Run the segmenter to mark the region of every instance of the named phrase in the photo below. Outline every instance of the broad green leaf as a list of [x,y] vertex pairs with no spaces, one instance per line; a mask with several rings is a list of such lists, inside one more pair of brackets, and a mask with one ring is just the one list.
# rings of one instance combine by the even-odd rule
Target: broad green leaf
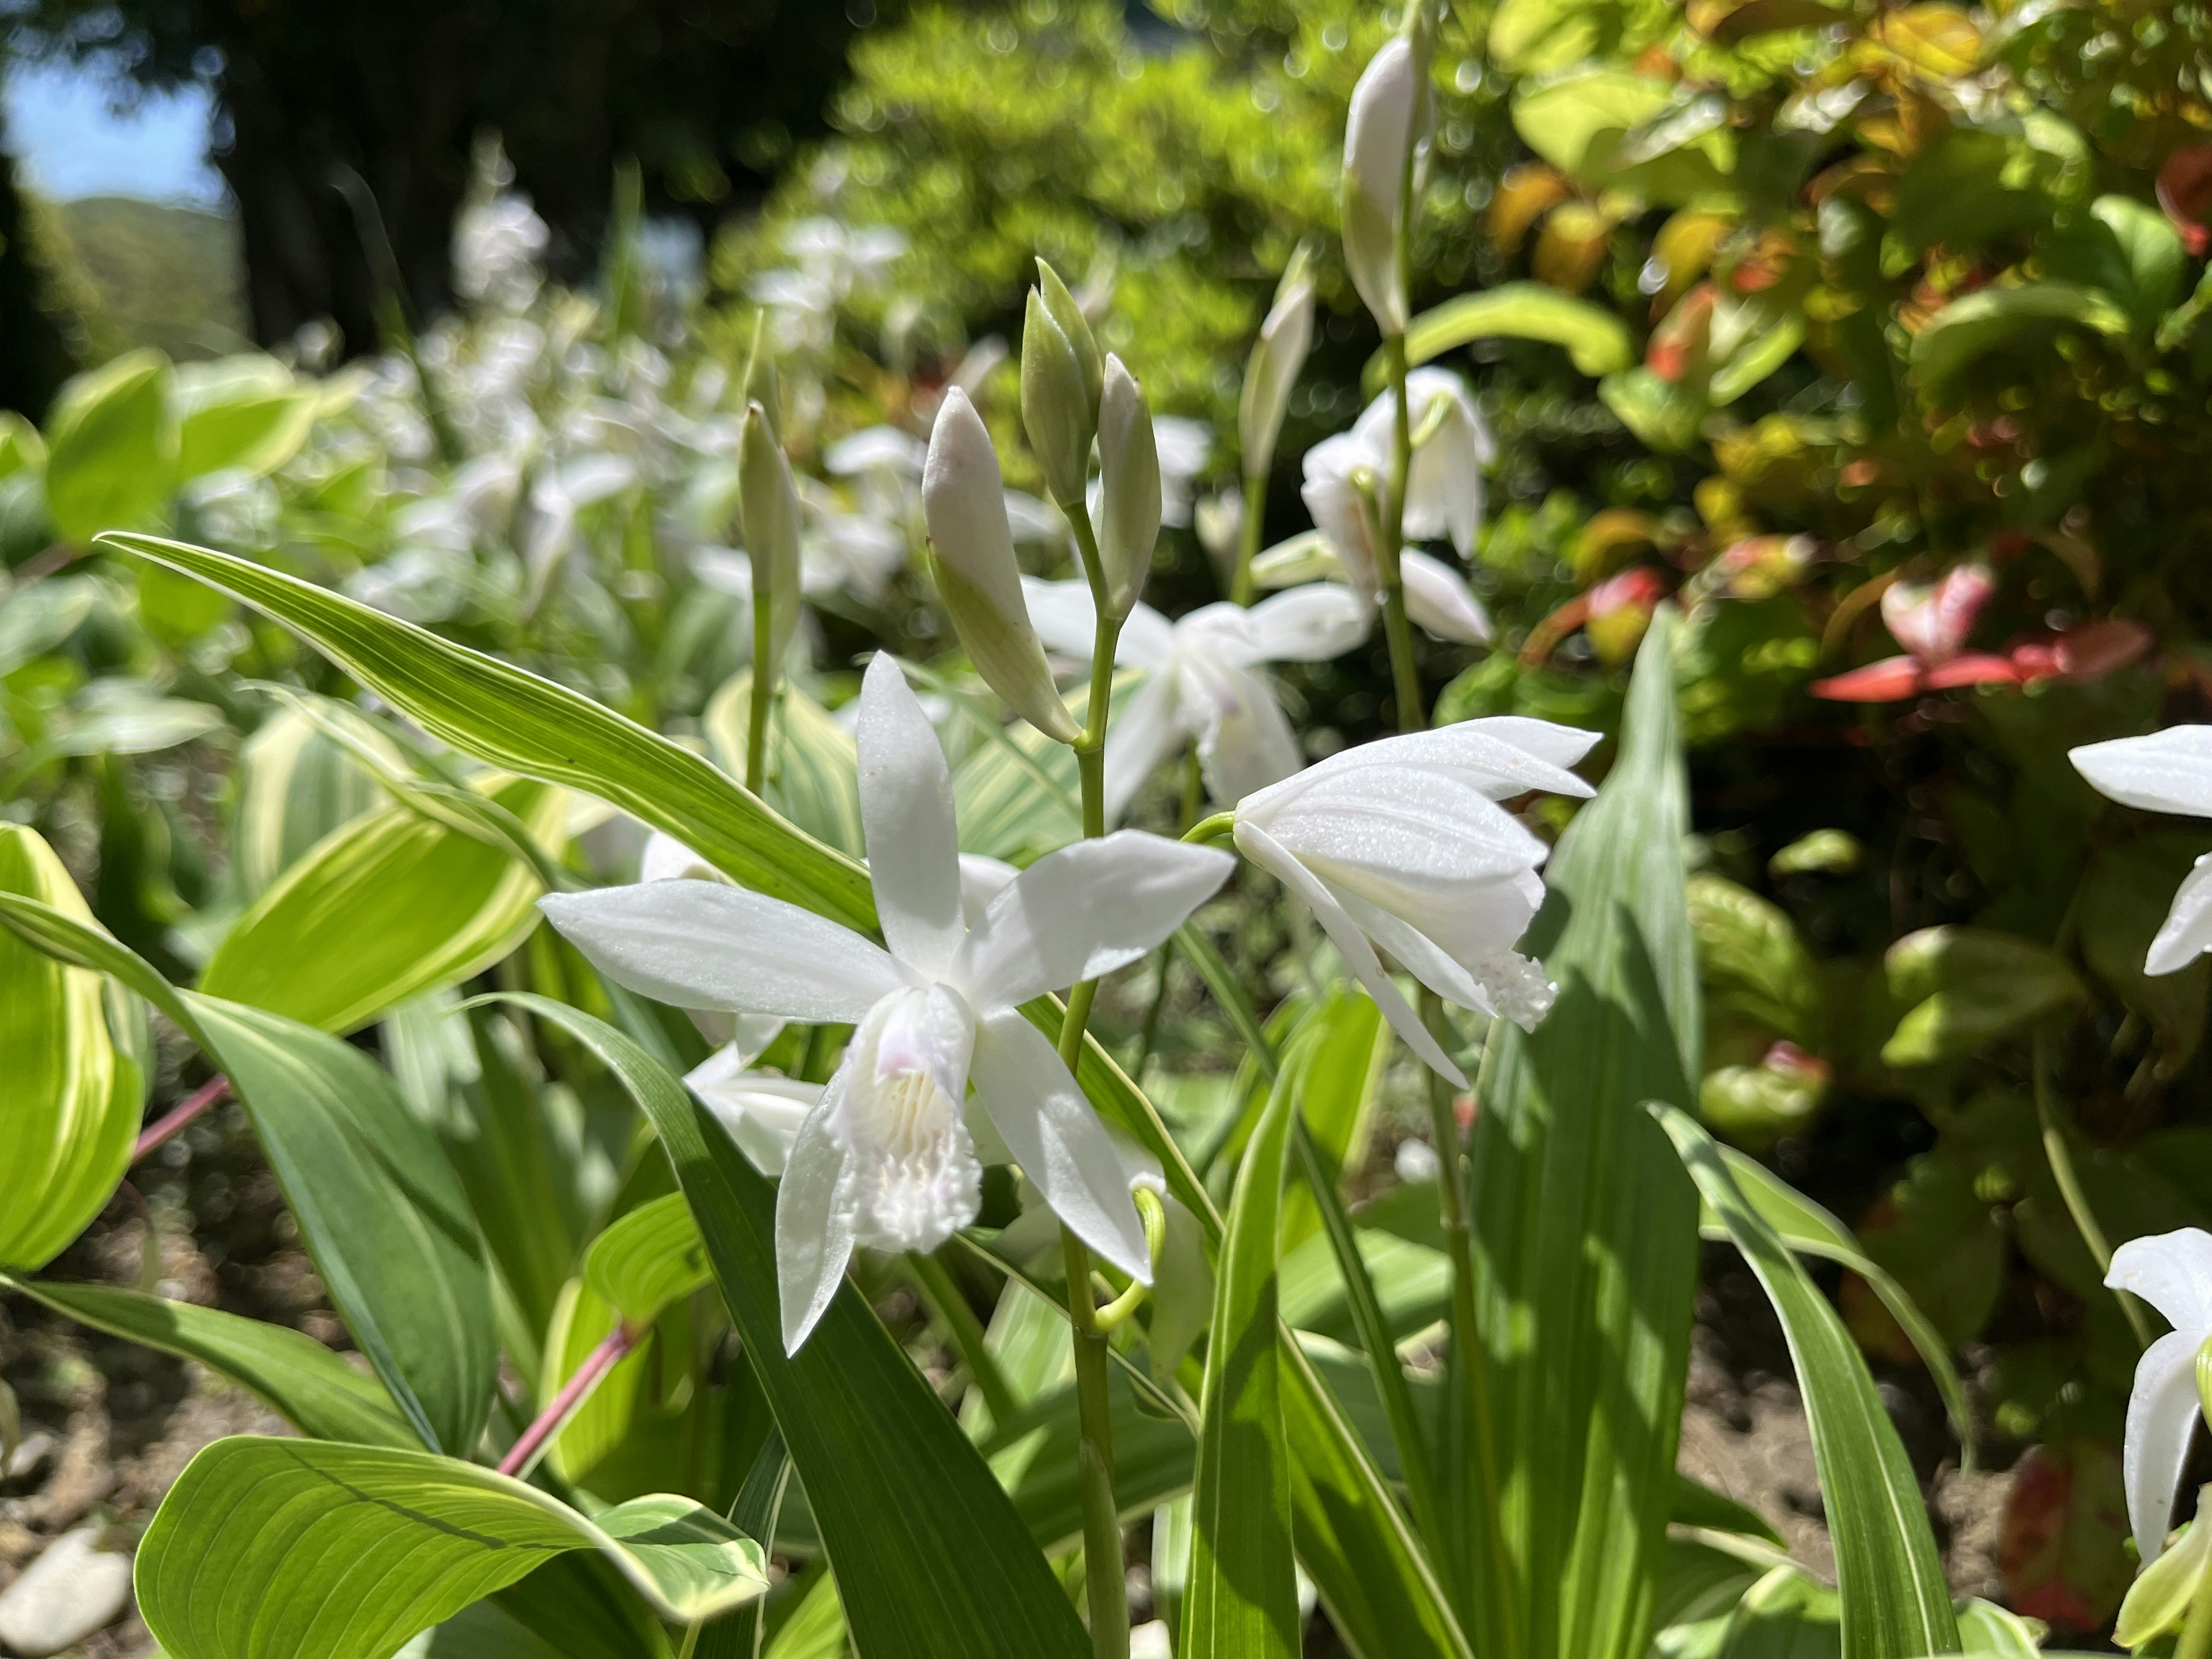
[[479,1238],[459,1182],[431,1132],[407,1105],[388,1073],[359,1049],[325,1033],[264,1012],[190,992],[183,995],[210,1059],[228,1075],[252,1124],[333,1305],[426,1447],[473,1449],[491,1401],[498,1359],[491,1294]]
[[2129,314],[2101,291],[2066,283],[2046,282],[1982,289],[1950,302],[1931,318],[1913,339],[1910,360],[1921,386],[1933,397],[1949,396],[1960,377],[1979,359],[2021,338],[2041,350],[2047,350],[2057,325],[2071,325],[2110,336],[2125,335],[2131,326]]
[[2017,1030],[2040,1015],[2085,994],[2071,966],[2049,948],[2003,932],[1962,926],[1943,926],[1919,930],[1896,941],[1886,954],[1882,969],[1893,1003],[1907,1010],[1881,1052],[1885,1064],[1902,1067],[1930,1065],[1963,1056],[1990,1039]]
[[[346,823],[386,805],[388,798],[372,772],[302,708],[282,707],[257,729],[242,750],[237,802],[232,826],[233,861],[249,896],[257,897],[312,847]],[[395,746],[367,721],[332,709],[331,719],[354,719],[359,740],[381,747],[393,767],[404,764]]]
[[1073,1610],[988,1467],[856,1290],[846,1284],[799,1355],[783,1354],[773,1247],[775,1188],[749,1164],[709,1113],[632,1040],[580,1011],[532,995],[507,999],[563,1027],[606,1063],[653,1121],[699,1225],[717,1282],[785,1437],[824,1546],[839,1571],[839,1586],[856,1647],[872,1659],[957,1654],[980,1659],[1081,1659],[1089,1644]]
[[651,1322],[667,1305],[714,1282],[697,1226],[681,1193],[654,1199],[616,1219],[593,1241],[584,1259],[584,1280],[605,1304],[637,1327]]
[[[1054,1557],[1079,1546],[1082,1534],[1081,1424],[1078,1393],[1072,1382],[1035,1400],[1006,1425],[994,1425],[984,1445],[1036,1546]],[[1116,1500],[1125,1520],[1134,1521],[1190,1487],[1195,1446],[1187,1422],[1140,1409],[1127,1374],[1117,1368],[1109,1372]],[[1065,1326],[1054,1322],[1060,1346],[1066,1347]],[[1018,1453],[1018,1462],[1001,1460],[1008,1450]]]
[[[1968,1656],[1987,1656],[1989,1659],[2041,1659],[2044,1651],[2033,1630],[2026,1620],[2008,1610],[1978,1598],[1961,1601],[1954,1605],[1962,1654]],[[2051,1659],[2063,1659],[2063,1656],[2053,1655]]]
[[[821,842],[850,856],[860,857],[865,849],[858,792],[858,760],[855,739],[826,709],[793,685],[778,686],[769,726],[764,799],[787,819]],[[734,676],[711,699],[702,722],[724,769],[733,776],[743,776],[750,721],[750,673]]]
[[1782,1322],[1806,1407],[1835,1555],[1844,1659],[1885,1659],[1955,1651],[1959,1633],[1935,1542],[1911,1468],[1854,1340],[1782,1237],[1745,1196],[1717,1145],[1686,1114],[1669,1105],[1652,1108],[1698,1188],[1759,1279]]
[[[1412,319],[1406,337],[1409,365],[1423,364],[1475,340],[1502,337],[1535,340],[1565,347],[1577,372],[1595,378],[1629,368],[1636,358],[1628,329],[1614,313],[1535,282],[1515,281],[1456,297]],[[1380,380],[1371,363],[1369,377]]]
[[1850,1652],[1838,1632],[1838,1595],[1792,1564],[1773,1567],[1744,1594],[1729,1617],[1717,1659],[1837,1659]]
[[[112,1042],[100,975],[59,962],[13,934],[0,933],[0,1055],[4,1055],[4,1083],[0,1083],[0,1171],[4,1171],[8,1198],[0,1206],[0,1265],[33,1271],[59,1254],[108,1203],[125,1171],[139,1126],[143,1081],[137,1062]],[[28,827],[0,823],[0,890],[44,903],[89,927],[92,915],[65,868],[45,841]]]
[[[1829,1211],[1795,1190],[1754,1158],[1725,1147],[1723,1155],[1743,1196],[1793,1250],[1835,1261],[1863,1278],[1903,1329],[1928,1368],[1961,1443],[1964,1467],[1975,1468],[1978,1455],[1973,1414],[1945,1338],[1894,1277],[1865,1254],[1853,1232]],[[1700,1231],[1705,1237],[1718,1240],[1729,1237],[1724,1224],[1708,1202],[1701,1207]]]
[[1474,1653],[1449,1608],[1437,1580],[1399,1504],[1340,1404],[1294,1335],[1279,1325],[1279,1387],[1285,1443],[1289,1454],[1293,1530],[1298,1557],[1339,1634],[1358,1659],[1471,1659]]
[[1662,379],[1651,369],[1640,365],[1605,377],[1599,387],[1600,398],[1639,441],[1654,449],[1673,453],[1686,450],[1697,441],[1711,405],[1694,388]]
[[[544,891],[534,872],[504,849],[396,804],[345,823],[319,842],[268,889],[228,934],[203,972],[201,990],[337,1033],[350,1031],[410,997],[464,981],[507,956],[538,922],[536,902]],[[486,797],[515,815],[538,842],[556,854],[565,833],[567,793],[527,779],[494,777],[478,785]]]
[[307,1436],[409,1449],[419,1444],[382,1384],[313,1338],[295,1330],[185,1303],[111,1287],[0,1278],[0,1283],[78,1322],[136,1343],[197,1361],[258,1396]]
[[1486,40],[1491,58],[1500,69],[1516,75],[1564,69],[1589,57],[1601,39],[1600,23],[1578,0],[1502,0],[1492,15]]
[[1297,1655],[1301,1639],[1291,1525],[1291,1455],[1285,1438],[1275,1280],[1280,1200],[1297,1102],[1291,1071],[1277,1085],[1239,1170],[1217,1270],[1216,1296],[1200,1403],[1201,1415],[1194,1480],[1193,1536],[1179,1653],[1186,1659],[1262,1659]]
[[[1391,1042],[1379,1008],[1370,998],[1352,988],[1340,987],[1310,1016],[1307,1027],[1315,1036],[1304,1057],[1297,1085],[1299,1113],[1316,1146],[1332,1171],[1357,1170],[1365,1159],[1370,1126]],[[1307,1184],[1295,1181],[1284,1196],[1279,1247],[1284,1255],[1321,1232],[1322,1220]]]
[[[1699,1253],[1696,1196],[1642,1105],[1646,1100],[1693,1101],[1700,1024],[1697,969],[1680,850],[1689,821],[1671,662],[1677,618],[1662,606],[1643,641],[1629,695],[1619,758],[1596,798],[1577,814],[1545,871],[1549,896],[1526,944],[1559,988],[1555,1006],[1534,1034],[1501,1024],[1473,1139],[1472,1213],[1482,1379],[1462,1375],[1457,1418],[1468,1451],[1458,1476],[1478,1651],[1498,1651],[1512,1631],[1524,1651],[1572,1653],[1579,1659],[1642,1659],[1671,1498]],[[1494,1528],[1480,1482],[1482,1414],[1488,1412],[1501,1490]],[[1468,1385],[1486,1377],[1486,1400]]]
[[197,1042],[201,1038],[195,1016],[175,989],[152,966],[106,932],[95,920],[85,919],[40,901],[0,889],[0,924],[17,938],[58,962],[108,975],[163,1012]]
[[[553,1437],[549,1454],[559,1474],[570,1481],[588,1482],[595,1465],[620,1449],[635,1428],[653,1380],[665,1373],[665,1358],[649,1352],[655,1337],[651,1331],[605,1372]],[[541,1402],[553,1400],[621,1320],[618,1312],[579,1279],[565,1285],[546,1331],[537,1396]]]
[[150,349],[127,353],[67,383],[58,395],[47,432],[46,501],[53,523],[67,538],[82,544],[105,530],[146,528],[161,518],[175,482],[179,434],[171,402],[173,374],[167,358]]
[[422,1453],[318,1441],[234,1437],[214,1443],[195,1457],[166,1497],[138,1548],[135,1579],[141,1613],[173,1659],[385,1659],[412,1636],[573,1549],[598,1552],[666,1620],[683,1623],[726,1610],[765,1592],[768,1580],[762,1547],[690,1498],[645,1497],[587,1517],[536,1488],[465,1462]]
[[100,584],[91,576],[54,577],[7,594],[4,605],[0,605],[0,678],[59,646],[85,622],[100,597]]
[[300,451],[313,428],[320,401],[313,389],[298,386],[283,365],[266,356],[240,356],[210,363],[185,365],[177,371],[175,403],[179,415],[179,455],[175,476],[185,481],[217,471],[236,471],[259,477],[277,470]]
[[156,538],[131,534],[108,538],[108,544],[193,575],[286,623],[422,729],[463,751],[514,773],[584,790],[674,836],[742,884],[866,930],[874,927],[874,906],[864,870],[794,829],[700,757],[568,689],[304,581],[231,556]]
[[[771,1428],[731,1510],[732,1522],[748,1535],[773,1541],[792,1473],[789,1456],[780,1433]],[[702,1629],[695,1653],[696,1659],[760,1659],[764,1643],[766,1607],[757,1599]]]

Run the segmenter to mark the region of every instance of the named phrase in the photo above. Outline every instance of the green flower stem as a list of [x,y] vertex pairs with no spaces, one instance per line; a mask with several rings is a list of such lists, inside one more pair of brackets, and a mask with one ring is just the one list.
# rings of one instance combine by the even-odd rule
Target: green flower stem
[[[1081,1438],[1079,1455],[1083,1515],[1086,1594],[1095,1659],[1127,1659],[1130,1636],[1123,1546],[1115,1490],[1106,1334],[1100,1326],[1091,1285],[1091,1255],[1082,1240],[1063,1225],[1061,1234],[1077,1382]],[[1104,760],[1120,619],[1109,614],[1096,538],[1083,502],[1061,503],[1076,536],[1097,616],[1085,727],[1073,747],[1079,770],[1084,836],[1093,839],[1105,835]],[[1075,1073],[1097,985],[1088,980],[1071,988],[1058,1049],[1071,1074]]]
[[948,1267],[934,1255],[910,1250],[905,1258],[923,1293],[948,1327],[972,1378],[983,1396],[995,1426],[1009,1423],[1020,1407],[994,1356],[988,1347],[984,1328]]
[[753,651],[747,743],[745,786],[754,795],[760,795],[765,785],[768,727],[775,685],[772,607],[764,595],[756,593],[753,605]]
[[1253,567],[1261,546],[1267,478],[1265,473],[1247,472],[1243,477],[1241,522],[1230,598],[1237,605],[1249,606],[1252,603],[1255,589]]
[[[2033,1068],[2033,1089],[2043,1144],[2051,1170],[2069,1212],[2101,1274],[2110,1270],[2112,1250],[2090,1206],[2076,1173],[2068,1138],[2050,1082],[2051,1038],[2047,1028],[2039,1027],[2034,1038]],[[2116,1290],[2113,1293],[2141,1346],[2147,1348],[2154,1338],[2142,1304],[2126,1291]]]
[[1222,811],[1212,815],[1200,821],[1187,830],[1181,838],[1185,842],[1200,844],[1232,839],[1235,825],[1234,811]]
[[1379,505],[1376,549],[1377,576],[1401,733],[1419,731],[1426,726],[1426,713],[1409,621],[1406,614],[1401,565],[1404,505],[1413,445],[1407,389],[1407,356],[1404,335],[1394,335],[1383,342],[1389,380],[1395,400],[1391,463],[1388,489]]

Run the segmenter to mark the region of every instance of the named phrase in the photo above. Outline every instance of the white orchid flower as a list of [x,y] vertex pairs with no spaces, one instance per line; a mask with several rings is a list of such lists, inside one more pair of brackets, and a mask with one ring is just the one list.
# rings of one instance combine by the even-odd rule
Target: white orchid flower
[[[2112,799],[2142,810],[2212,818],[2212,726],[2187,724],[2138,738],[2112,740],[2072,749],[2069,758],[2093,787]],[[2200,857],[2176,892],[2166,919],[2150,945],[2144,971],[2154,976],[2180,970],[2212,947],[2212,854]]]
[[[1373,612],[1362,599],[1342,586],[1316,585],[1273,596],[1249,610],[1227,602],[1209,605],[1174,623],[1141,602],[1133,607],[1119,635],[1115,661],[1149,675],[1113,726],[1106,753],[1105,807],[1108,822],[1117,821],[1146,780],[1187,742],[1195,740],[1209,794],[1224,807],[1297,771],[1304,757],[1272,684],[1255,670],[1265,662],[1328,661],[1352,648],[1369,635]],[[1049,648],[1088,660],[1095,645],[1095,611],[1086,582],[1045,582],[1031,578],[1024,581],[1032,624]]]
[[1171,527],[1182,527],[1191,521],[1195,482],[1211,460],[1213,441],[1212,428],[1205,422],[1181,416],[1158,416],[1153,422],[1162,486],[1162,523]]
[[2155,1308],[2174,1328],[2145,1350],[2137,1364],[2124,1436],[2124,1474],[2130,1523],[2143,1566],[2150,1566],[2163,1549],[2199,1408],[2196,1361],[2198,1352],[2212,1335],[2212,1235],[2194,1227],[2128,1241],[2114,1249],[2106,1285],[2132,1293]]
[[[1462,559],[1471,555],[1484,509],[1482,469],[1496,458],[1495,444],[1462,380],[1449,371],[1424,367],[1407,376],[1407,399],[1416,447],[1410,464],[1401,528],[1406,539],[1418,541],[1447,536]],[[1388,499],[1396,408],[1395,392],[1386,392],[1364,411],[1352,429],[1316,444],[1304,457],[1302,495],[1316,524],[1339,551],[1348,578],[1370,595],[1376,588],[1377,512]]]
[[740,1045],[733,1044],[718,1051],[685,1076],[685,1084],[723,1125],[740,1150],[764,1176],[781,1176],[805,1119],[817,1108],[827,1086],[749,1070]]
[[[1439,638],[1467,644],[1489,644],[1494,636],[1491,618],[1464,577],[1445,562],[1413,547],[1401,550],[1401,580],[1407,615],[1412,623]],[[1261,553],[1253,562],[1255,584],[1263,588],[1282,589],[1322,579],[1351,580],[1337,547],[1324,535],[1317,531],[1303,532]]]
[[1539,870],[1550,849],[1497,803],[1534,789],[1586,798],[1593,788],[1569,770],[1598,739],[1596,733],[1528,718],[1498,716],[1370,743],[1336,755],[1240,803],[1233,837],[1246,857],[1279,878],[1312,908],[1352,970],[1412,1049],[1456,1086],[1466,1079],[1383,971],[1374,948],[1380,945],[1422,984],[1454,1004],[1532,1028],[1548,1010],[1554,992],[1539,965],[1513,949],[1544,899]]
[[550,242],[550,228],[534,211],[527,195],[505,193],[461,210],[454,227],[452,255],[455,290],[465,299],[488,302],[503,310],[519,312],[527,308],[538,293],[543,276],[540,264]]
[[855,432],[832,443],[823,453],[823,466],[832,476],[854,481],[863,510],[881,520],[903,520],[917,501],[927,450],[924,441],[899,428],[880,425]]
[[881,598],[892,576],[907,561],[908,544],[905,531],[871,512],[850,513],[830,489],[814,479],[801,477],[796,481],[805,521],[801,540],[800,592],[811,600],[842,592],[871,605]]
[[965,921],[950,772],[935,733],[895,662],[881,653],[866,672],[858,735],[860,803],[885,946],[801,908],[744,890],[697,881],[665,881],[544,897],[540,905],[556,927],[619,983],[665,1003],[857,1025],[842,1064],[797,1133],[778,1196],[776,1239],[784,1340],[795,1352],[830,1304],[854,1247],[931,1250],[977,1216],[981,1170],[963,1111],[971,1083],[979,1109],[1060,1218],[1108,1261],[1149,1284],[1149,1251],[1114,1145],[1053,1047],[1018,1011],[1030,999],[1116,969],[1153,949],[1225,880],[1235,862],[1224,854],[1129,831],[1078,843],[1042,859],[1005,886],[973,928]]

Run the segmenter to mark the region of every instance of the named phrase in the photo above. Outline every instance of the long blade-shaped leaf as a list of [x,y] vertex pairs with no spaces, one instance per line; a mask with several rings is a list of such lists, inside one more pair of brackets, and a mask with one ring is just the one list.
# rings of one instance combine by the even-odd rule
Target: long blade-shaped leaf
[[135,1578],[140,1606],[150,1630],[173,1659],[385,1659],[410,1637],[569,1551],[591,1548],[605,1559],[665,1619],[684,1622],[725,1610],[763,1593],[768,1583],[761,1546],[689,1498],[643,1497],[587,1518],[538,1489],[475,1465],[422,1453],[306,1440],[233,1436],[198,1454],[166,1497],[138,1550]]
[[384,1386],[304,1333],[215,1310],[113,1287],[14,1279],[0,1274],[0,1286],[24,1294],[85,1325],[133,1342],[197,1361],[258,1395],[307,1436],[411,1449],[420,1443],[396,1410]]
[[586,790],[676,836],[744,884],[866,929],[874,925],[874,907],[865,873],[856,864],[802,834],[702,758],[574,691],[309,583],[243,559],[159,538],[119,533],[100,538],[104,544],[183,572],[261,611],[296,631],[401,713],[452,746],[521,775]]
[[[1673,1479],[1698,1254],[1696,1199],[1641,1103],[1692,1100],[1700,1016],[1680,849],[1688,815],[1670,665],[1674,617],[1662,607],[1638,655],[1617,765],[1563,837],[1546,873],[1550,896],[1528,941],[1559,990],[1554,1008],[1532,1035],[1507,1027],[1497,1041],[1472,1146],[1477,1316],[1486,1358],[1493,1455],[1502,1488],[1494,1529],[1482,1494],[1462,1488],[1480,1650],[1490,1655],[1570,1653],[1580,1659],[1638,1659],[1646,1645]],[[1480,1409],[1462,1419],[1468,1451],[1449,1467],[1475,1468]]]
[[1300,1647],[1291,1517],[1290,1456],[1284,1438],[1275,1279],[1280,1202],[1296,1103],[1293,1066],[1279,1078],[1239,1171],[1219,1261],[1204,1383],[1194,1489],[1192,1554],[1185,1594],[1182,1655],[1188,1659],[1289,1659]]
[[473,1448],[490,1405],[498,1362],[493,1304],[481,1243],[458,1180],[431,1133],[408,1107],[389,1075],[358,1049],[327,1034],[271,1014],[192,994],[184,994],[212,1060],[226,1073],[249,1115],[334,1306],[425,1445],[459,1453]]
[[1804,1402],[1836,1557],[1844,1659],[1905,1659],[1957,1650],[1960,1635],[1935,1541],[1911,1467],[1853,1338],[1779,1235],[1742,1193],[1711,1137],[1680,1109],[1659,1104],[1652,1108],[1694,1182],[1762,1284],[1784,1326]]
[[653,1121],[695,1215],[718,1284],[781,1430],[833,1565],[856,1646],[872,1658],[1080,1659],[1089,1645],[1072,1607],[986,1463],[854,1288],[846,1284],[798,1356],[782,1352],[773,1247],[775,1193],[706,1111],[635,1042],[587,1014],[538,996],[507,999],[563,1026],[611,1069]]

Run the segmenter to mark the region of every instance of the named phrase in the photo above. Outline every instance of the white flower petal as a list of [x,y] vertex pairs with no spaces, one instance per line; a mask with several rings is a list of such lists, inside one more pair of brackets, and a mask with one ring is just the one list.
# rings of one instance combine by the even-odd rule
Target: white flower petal
[[672,1006],[771,1014],[814,1023],[856,1021],[881,998],[908,982],[894,957],[859,934],[797,906],[732,886],[680,879],[544,896],[539,908],[596,965],[628,988]]
[[[1382,891],[1370,890],[1370,878],[1399,889],[1446,892],[1469,882],[1492,879],[1542,864],[1549,851],[1542,842],[1464,777],[1442,769],[1375,767],[1318,777],[1295,798],[1295,810],[1249,814],[1295,854],[1390,904]],[[1316,769],[1279,787],[1296,787]]]
[[954,975],[980,1013],[987,1016],[1043,994],[1112,972],[1154,948],[1222,885],[1236,866],[1229,854],[1125,830],[1063,848],[1033,864],[994,902],[956,963]]
[[1019,875],[1018,868],[1004,860],[987,855],[962,854],[959,859],[962,908],[967,927],[977,926],[992,900]]
[[2150,975],[2170,974],[2184,969],[2212,946],[2212,854],[2200,857],[2178,888],[2168,915],[2148,949],[2144,971]]
[[837,1200],[860,1244],[890,1250],[932,1250],[975,1218],[980,1205],[981,1165],[966,1128],[963,1108],[975,1035],[974,1016],[964,1002],[948,988],[902,989],[872,1009],[853,1037],[839,1073],[842,1086],[827,1126],[847,1155]]
[[956,823],[949,769],[934,730],[890,654],[878,653],[864,676],[858,731],[858,787],[872,884],[884,934],[892,953],[928,978],[939,977],[963,938]]
[[1117,823],[1139,790],[1181,746],[1188,737],[1176,676],[1159,672],[1149,678],[1128,699],[1109,729],[1105,763],[1103,808],[1107,823]]
[[1219,807],[1232,808],[1242,799],[1297,772],[1303,762],[1297,742],[1272,685],[1262,676],[1236,667],[1218,667],[1200,674],[1193,663],[1183,674],[1185,718],[1203,714],[1199,742],[1200,757],[1209,795]]
[[665,832],[655,830],[650,834],[640,859],[639,880],[644,882],[684,878],[723,881],[722,874],[688,845]]
[[2212,1235],[2199,1228],[2187,1227],[2166,1233],[2129,1239],[2116,1249],[2105,1282],[2108,1287],[2130,1291],[2156,1309],[2176,1330],[2212,1334]]
[[1087,582],[1081,580],[1051,581],[1024,575],[1021,583],[1031,623],[1042,643],[1050,650],[1086,660],[1091,657],[1096,641],[1096,607]]
[[733,1046],[720,1049],[684,1077],[685,1084],[711,1111],[755,1167],[771,1178],[781,1174],[799,1128],[823,1096],[824,1085],[747,1072],[742,1052]]
[[1147,1244],[1121,1162],[1106,1131],[1050,1042],[1016,1010],[1005,1009],[984,1018],[978,1028],[971,1071],[976,1093],[1020,1166],[1061,1220],[1092,1249],[1130,1277],[1150,1285],[1152,1273]]
[[2161,1554],[2200,1406],[2196,1384],[2196,1355],[2202,1339],[2199,1333],[2176,1331],[2154,1341],[2138,1361],[2127,1413],[2124,1442],[2124,1473],[2130,1524],[2144,1567]]
[[1533,1030],[1549,1011],[1556,993],[1539,964],[1510,949],[1500,948],[1464,962],[1425,930],[1347,890],[1331,888],[1355,922],[1423,984],[1449,1002],[1486,1015],[1509,1018],[1526,1030]]
[[1465,1075],[1441,1048],[1382,969],[1370,940],[1326,886],[1265,830],[1240,816],[1234,832],[1237,845],[1253,861],[1276,876],[1308,904],[1340,951],[1347,968],[1371,995],[1395,1031],[1424,1061],[1457,1087],[1466,1087]]
[[1486,612],[1465,580],[1442,562],[1409,547],[1401,551],[1401,569],[1407,617],[1413,623],[1439,638],[1469,644],[1489,644],[1493,637],[1493,628]]
[[844,1170],[845,1153],[829,1133],[828,1120],[837,1106],[836,1081],[820,1103],[809,1115],[798,1133],[778,1188],[775,1223],[775,1249],[782,1333],[787,1355],[796,1353],[835,1297],[854,1246],[853,1229],[836,1200]]
[[2069,757],[2092,786],[2115,801],[2142,810],[2212,817],[2212,725],[2184,725],[2141,737],[2111,740],[2072,749]]
[[1315,583],[1277,593],[1253,606],[1249,614],[1249,629],[1260,659],[1278,662],[1317,662],[1332,660],[1360,645],[1370,633],[1375,612],[1358,593],[1335,583]]

